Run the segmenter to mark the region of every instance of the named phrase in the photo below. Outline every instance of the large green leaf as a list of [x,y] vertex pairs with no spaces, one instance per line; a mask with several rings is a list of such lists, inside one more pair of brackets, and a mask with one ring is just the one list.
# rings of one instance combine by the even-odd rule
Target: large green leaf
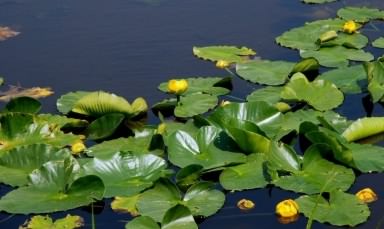
[[106,138],[112,135],[119,126],[123,121],[125,117],[124,118],[124,114],[120,113],[110,113],[102,116],[93,121],[88,127],[86,131],[90,140],[97,140]]
[[267,102],[271,104],[274,104],[280,101],[281,100],[280,95],[282,88],[283,87],[276,87],[268,86],[256,90],[247,96],[247,101],[250,102],[263,101]]
[[266,159],[268,162],[268,167],[276,171],[286,171],[294,173],[300,170],[301,164],[302,159],[298,156],[294,149],[288,145],[278,142],[272,142],[268,153],[266,153]]
[[287,79],[292,70],[295,65],[295,63],[283,61],[254,60],[256,61],[252,61],[241,63],[236,64],[236,72],[240,77],[253,83],[256,83],[270,85],[280,85],[284,83]]
[[64,128],[62,129],[69,128],[69,129],[76,128],[83,128],[87,126],[88,122],[85,120],[77,119],[73,118],[69,118],[65,116],[49,114],[39,114],[35,119],[37,123],[48,123],[51,125],[51,129],[55,127],[59,129]]
[[364,63],[364,66],[367,73],[368,79],[368,90],[372,98],[373,102],[377,102],[383,98],[384,94],[384,63],[383,59],[379,59],[376,61]]
[[103,199],[104,187],[102,180],[96,176],[87,176],[76,179],[74,177],[78,172],[78,165],[73,159],[63,161],[49,162],[45,164],[38,170],[34,170],[30,176],[31,185],[19,188],[8,193],[0,199],[0,210],[15,214],[46,213],[69,210],[78,207],[90,204],[95,200]]
[[227,126],[231,126],[236,123],[229,124],[231,121],[236,122],[237,119],[239,122],[244,121],[248,121],[253,123],[257,125],[268,137],[273,137],[279,129],[282,118],[282,114],[278,110],[277,108],[269,104],[264,101],[256,101],[258,102],[238,103],[232,103],[223,107],[217,109],[207,118],[213,125],[223,128]]
[[243,61],[243,57],[252,56],[256,54],[256,52],[251,49],[244,47],[239,48],[234,46],[209,46],[205,47],[193,47],[193,54],[200,58],[205,59],[203,60],[216,61],[223,60],[231,63],[235,62],[239,62]]
[[77,91],[75,92],[70,92],[66,94],[61,96],[57,101],[56,104],[57,108],[60,112],[64,114],[68,114],[72,109],[78,100],[91,93],[92,92],[81,91]]
[[[202,77],[199,77],[195,78],[186,78],[186,79],[188,83],[188,88],[186,92],[183,95],[199,93],[203,93],[217,96],[220,95],[228,94],[231,90],[232,85],[231,84],[231,78],[229,77],[224,78],[222,77],[208,77],[204,78]],[[163,82],[158,87],[161,91],[166,92],[168,91],[168,82]]]
[[342,93],[338,90],[336,86],[330,82],[323,80],[317,80],[310,82],[308,80],[302,73],[295,73],[292,77],[287,85],[283,89],[281,93],[281,97],[288,100],[304,101],[316,109],[322,111],[329,110],[335,108],[340,105],[343,101],[344,97]]
[[178,204],[182,204],[188,208],[194,216],[209,216],[215,213],[223,206],[225,199],[225,195],[220,191],[214,189],[214,184],[207,182],[198,183],[190,187],[186,192],[183,198],[175,185],[169,181],[165,180],[162,180],[157,183],[153,189],[148,190],[141,194],[137,203],[137,207],[141,215],[146,216],[150,216],[158,222],[161,222],[168,210]]
[[329,19],[325,20],[320,20],[308,23],[301,27],[295,28],[283,33],[283,34],[276,38],[276,42],[282,46],[295,49],[304,50],[317,50],[319,47],[319,43],[317,41],[321,35],[328,31],[332,30],[336,31],[341,29],[344,23],[344,20],[338,19]]
[[177,205],[167,211],[162,222],[162,229],[198,229],[198,227],[192,215],[190,210],[186,207],[182,205]]
[[348,67],[343,67],[336,69],[328,71],[324,73],[317,77],[317,79],[321,79],[329,81],[335,84],[342,92],[347,93],[361,93],[362,91],[358,83],[358,82],[366,79],[367,77],[366,71],[364,69],[363,65],[359,64],[361,65],[356,65]]
[[172,134],[168,139],[168,152],[169,160],[174,164],[180,167],[185,167],[192,164],[202,165],[206,169],[216,168],[234,163],[240,163],[245,161],[245,155],[232,150],[228,149],[227,145],[231,143],[229,137],[221,130],[214,127],[208,126],[201,128],[196,137],[195,137],[184,131],[178,131]]
[[5,111],[8,112],[12,112],[31,113],[37,113],[40,111],[41,107],[41,103],[37,100],[33,98],[29,97],[16,97],[9,101],[5,107]]
[[8,113],[0,115],[0,155],[8,150],[18,146],[41,143],[47,144],[59,147],[70,145],[74,142],[80,140],[80,136],[78,136],[71,134],[65,134],[56,128],[53,128],[57,125],[41,121],[35,122],[34,119],[36,117],[28,114],[18,113]]
[[329,223],[333,225],[340,226],[348,226],[352,227],[362,223],[366,221],[370,215],[370,211],[367,205],[358,200],[355,195],[350,194],[335,190],[330,193],[330,198],[328,202],[324,197],[316,195],[308,196],[302,196],[297,199],[296,200],[299,206],[300,210],[306,217],[310,217],[319,222],[324,223]]
[[220,183],[225,189],[230,190],[239,190],[259,188],[265,187],[269,183],[265,173],[265,164],[266,162],[264,154],[259,154],[255,153],[248,156],[246,164],[243,164],[226,168],[220,175]]
[[303,50],[299,53],[301,57],[306,58],[313,57],[317,59],[321,65],[328,67],[344,67],[348,66],[349,62],[348,60],[359,61],[370,61],[374,59],[374,56],[370,53],[363,50],[347,48],[342,46],[335,46],[333,47],[325,47],[318,50]]
[[316,145],[312,145],[304,154],[302,169],[297,171],[293,171],[291,175],[284,175],[273,181],[275,185],[283,189],[309,194],[312,194],[324,192],[330,192],[334,190],[339,190],[346,191],[353,183],[355,178],[353,170],[345,168],[344,166],[338,165],[323,159],[320,152],[322,150]]
[[379,37],[381,38],[378,38],[372,42],[372,46],[378,48],[384,48],[384,37]]
[[66,149],[61,149],[53,147],[48,145],[40,144],[34,144],[32,145],[17,147],[9,151],[0,157],[0,182],[14,186],[20,186],[28,184],[28,176],[33,170],[38,169],[45,163],[49,161],[64,160],[62,159],[70,157],[70,152]]
[[342,134],[342,135],[346,140],[350,142],[365,138],[370,136],[384,132],[384,117],[365,117],[367,118],[362,118],[357,120],[350,125]]
[[355,21],[364,23],[374,19],[384,19],[384,11],[379,10],[379,9],[363,7],[344,7],[346,8],[339,9],[337,13],[338,16],[344,19],[349,20],[353,20]]
[[180,100],[176,107],[174,112],[175,116],[184,118],[202,114],[212,109],[216,106],[218,102],[218,98],[215,96],[207,94],[188,94],[190,95],[182,96],[181,95]]
[[84,174],[89,175],[95,175],[99,177],[103,180],[106,189],[104,197],[123,196],[128,196],[136,194],[145,189],[153,185],[154,182],[164,175],[165,170],[167,166],[165,160],[157,156],[151,154],[141,155],[125,154],[117,153],[112,157],[103,159],[95,158],[83,166]]

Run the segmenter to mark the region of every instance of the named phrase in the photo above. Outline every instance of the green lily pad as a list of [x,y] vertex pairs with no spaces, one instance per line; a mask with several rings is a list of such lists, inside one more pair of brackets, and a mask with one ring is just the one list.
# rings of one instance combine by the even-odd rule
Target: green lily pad
[[339,9],[337,13],[338,16],[344,19],[349,20],[354,20],[354,21],[363,23],[376,19],[384,19],[384,11],[379,10],[379,9],[363,7],[344,7],[346,8]]
[[299,206],[300,210],[306,217],[310,217],[319,222],[324,223],[329,223],[333,225],[340,226],[348,226],[352,227],[362,223],[366,221],[370,215],[370,211],[367,205],[358,200],[355,195],[350,194],[339,191],[334,191],[330,193],[330,197],[329,201],[323,197],[316,195],[306,196],[302,196],[297,199],[296,200]]
[[40,111],[41,107],[41,103],[37,100],[33,98],[29,97],[16,97],[9,101],[5,107],[5,111],[7,112],[11,112],[30,113],[37,113]]
[[49,161],[62,160],[69,157],[72,154],[66,149],[60,149],[49,145],[39,144],[34,144],[25,146],[17,147],[11,150],[4,154],[0,158],[0,182],[14,186],[22,186],[28,184],[28,176],[33,170],[38,169],[45,163]]
[[345,93],[349,93],[353,94],[362,92],[361,88],[358,83],[359,81],[364,80],[368,77],[364,69],[363,65],[355,65],[353,66],[347,67],[343,67],[336,69],[328,71],[324,73],[317,77],[318,81],[320,79],[329,81],[335,84],[341,91]]
[[251,49],[244,47],[239,48],[235,46],[208,46],[206,47],[193,47],[193,54],[202,59],[212,61],[217,61],[221,60],[226,61],[232,63],[242,62],[243,61],[243,57],[246,57],[256,55],[256,52]]
[[112,202],[111,203],[111,209],[116,212],[120,212],[129,213],[133,216],[135,216],[139,215],[139,213],[136,206],[138,200],[140,196],[140,194],[135,194],[137,195],[127,196],[116,196]]
[[300,170],[301,164],[302,159],[300,158],[292,147],[286,144],[278,142],[272,142],[270,148],[269,152],[266,153],[266,159],[268,162],[268,167],[273,170],[277,171],[281,171],[296,172]]
[[162,222],[162,229],[181,229],[179,228],[188,229],[198,229],[198,227],[192,215],[190,210],[186,207],[182,205],[177,205],[167,211]]
[[60,112],[64,114],[68,114],[72,109],[73,108],[75,103],[82,98],[87,95],[91,93],[90,92],[84,91],[78,91],[74,92],[70,92],[64,95],[63,95],[57,100],[56,104],[57,108]]
[[141,194],[137,203],[137,207],[141,215],[151,217],[160,223],[169,209],[179,204],[186,206],[194,216],[209,216],[217,212],[223,205],[225,200],[225,196],[221,191],[215,190],[213,184],[208,182],[200,182],[190,187],[186,192],[183,198],[182,198],[180,193],[174,184],[169,181],[161,180],[163,181],[158,182],[153,189],[148,190]]
[[310,83],[307,78],[303,74],[299,73],[295,73],[292,77],[289,82],[284,88],[281,93],[281,98],[289,100],[304,101],[316,109],[322,111],[329,110],[338,107],[343,101],[344,97],[342,93],[337,88],[333,83],[323,80],[316,80]]
[[51,125],[51,129],[53,128],[57,128],[58,130],[64,128],[70,128],[68,129],[77,128],[83,128],[87,126],[88,126],[88,122],[85,120],[77,119],[73,118],[69,118],[65,116],[49,114],[39,114],[35,119],[37,123],[48,123]]
[[368,37],[362,34],[358,33],[349,34],[345,33],[340,33],[337,37],[336,39],[333,39],[329,41],[321,43],[321,47],[341,46],[343,46],[347,48],[360,49],[364,48],[368,43],[369,41]]
[[241,190],[259,188],[265,187],[269,183],[264,170],[266,161],[264,154],[256,154],[258,153],[249,155],[245,164],[243,164],[226,168],[220,175],[220,183],[224,189],[231,190]]
[[63,211],[90,204],[96,200],[102,199],[104,191],[104,186],[102,180],[96,176],[86,176],[75,179],[74,177],[78,172],[79,167],[74,159],[69,160],[67,159],[63,161],[48,162],[42,166],[39,170],[34,170],[29,177],[31,184],[28,186],[19,188],[8,193],[0,199],[0,210],[14,214],[47,213],[59,211]]
[[[188,83],[188,88],[186,92],[182,94],[185,95],[198,93],[201,93],[213,95],[217,96],[222,95],[228,94],[231,90],[232,86],[230,77],[222,78],[224,77],[208,77],[204,78],[202,77],[198,77],[196,78],[184,78]],[[158,87],[160,91],[167,92],[168,90],[168,82],[163,82]]]
[[283,87],[276,87],[268,86],[256,90],[249,95],[247,97],[247,101],[250,102],[263,101],[267,102],[271,104],[274,104],[280,101],[281,100],[280,95],[282,88]]
[[124,118],[124,114],[118,113],[110,113],[102,116],[93,121],[88,127],[86,131],[90,140],[98,140],[106,138],[112,135],[119,126],[123,121],[125,117]]
[[218,97],[207,94],[188,94],[190,95],[182,96],[181,95],[180,100],[176,107],[174,112],[175,116],[183,118],[190,117],[197,115],[202,114],[212,109],[216,106],[218,102]]
[[281,176],[276,180],[272,181],[275,185],[283,189],[309,194],[312,194],[324,192],[330,192],[334,190],[340,190],[345,191],[353,184],[355,177],[352,170],[340,165],[335,164],[324,159],[323,158],[320,153],[321,149],[316,145],[312,145],[304,154],[302,169],[297,171],[291,172],[293,174]]
[[196,137],[184,131],[177,131],[168,138],[168,156],[170,161],[174,164],[182,168],[194,164],[203,166],[206,169],[210,169],[227,165],[234,163],[240,163],[245,161],[245,155],[232,150],[231,152],[227,147],[230,142],[230,138],[220,129],[210,126],[200,128]]
[[318,62],[315,58],[305,58],[296,63],[295,66],[293,68],[291,73],[303,72],[301,73],[303,73],[311,71],[316,71],[318,70],[320,66]]
[[342,46],[336,46],[332,47],[324,47],[317,50],[302,50],[299,55],[304,58],[314,57],[319,61],[320,65],[327,67],[344,67],[348,66],[349,62],[348,60],[359,61],[370,61],[374,59],[374,57],[371,53],[358,49],[354,49],[346,48]]
[[384,37],[381,37],[377,39],[372,42],[372,46],[378,48],[384,48]]
[[103,159],[95,158],[83,166],[83,173],[87,175],[95,175],[99,177],[103,180],[105,187],[105,197],[122,196],[128,196],[136,194],[145,189],[152,186],[154,182],[162,176],[167,166],[165,160],[157,156],[151,154],[141,155],[137,155],[117,153],[108,159]]
[[325,20],[320,20],[308,23],[301,27],[295,28],[283,33],[283,34],[276,38],[276,42],[280,45],[286,47],[301,50],[317,50],[320,46],[317,41],[321,35],[328,31],[333,30],[337,31],[342,29],[343,25],[345,21],[340,19],[327,19]]
[[42,143],[51,145],[59,147],[63,147],[67,145],[70,145],[74,142],[80,140],[80,136],[78,136],[71,134],[65,134],[59,130],[55,129],[56,128],[51,129],[52,125],[48,123],[41,122],[37,123],[33,121],[35,116],[29,114],[17,113],[6,113],[4,114],[0,114],[0,155],[7,151],[19,146]]
[[378,61],[368,62],[364,63],[364,66],[367,73],[368,79],[368,90],[372,98],[372,102],[377,102],[381,100],[384,96],[384,61],[381,59],[376,60]]
[[240,77],[253,83],[256,83],[270,85],[281,85],[287,80],[290,73],[295,65],[295,63],[288,62],[284,61],[276,61],[260,60],[251,61],[242,63],[236,64],[236,72]]
[[180,188],[183,190],[198,182],[199,182],[200,176],[204,168],[200,165],[189,165],[179,170],[176,175],[176,182],[179,188]]
[[160,229],[160,227],[151,217],[143,216],[139,216],[141,217],[137,217],[130,221],[126,224],[125,229]]
[[44,216],[38,215],[34,216],[28,221],[18,228],[21,229],[43,229],[41,228],[48,229],[75,229],[84,226],[84,221],[82,217],[78,216],[73,216],[68,214],[65,218],[56,219],[54,223],[52,219],[52,218],[48,216]]
[[357,120],[350,125],[342,134],[343,137],[349,142],[355,141],[361,139],[374,135],[384,132],[384,118],[382,117],[365,117],[367,118],[362,118]]

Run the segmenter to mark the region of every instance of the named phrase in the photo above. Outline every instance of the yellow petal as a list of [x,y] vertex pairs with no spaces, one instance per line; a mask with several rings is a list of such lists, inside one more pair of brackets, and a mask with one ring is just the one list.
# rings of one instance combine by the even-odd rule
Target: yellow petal
[[281,217],[293,217],[299,214],[299,207],[297,203],[293,200],[292,199],[288,199],[278,203],[276,206],[276,214]]
[[358,198],[360,200],[365,203],[370,203],[376,201],[378,199],[376,194],[372,189],[368,188],[365,188],[359,191],[355,194]]

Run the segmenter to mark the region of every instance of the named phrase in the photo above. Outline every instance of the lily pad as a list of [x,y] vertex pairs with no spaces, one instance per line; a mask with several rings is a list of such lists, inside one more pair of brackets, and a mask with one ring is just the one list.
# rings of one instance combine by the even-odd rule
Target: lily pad
[[193,47],[193,54],[202,59],[212,61],[217,61],[221,60],[226,61],[232,63],[242,62],[244,57],[252,56],[256,54],[256,52],[251,49],[244,47],[239,48],[235,46],[209,46],[205,47]]
[[344,97],[342,93],[337,88],[333,83],[323,80],[316,80],[310,83],[307,78],[303,74],[299,73],[295,73],[292,77],[289,82],[284,88],[281,93],[281,98],[289,100],[304,101],[316,109],[322,111],[329,110],[338,107],[343,101]]
[[312,194],[324,192],[330,192],[334,190],[340,190],[345,191],[353,184],[355,177],[352,170],[340,165],[335,164],[324,159],[323,158],[320,153],[321,149],[316,145],[312,145],[304,154],[302,169],[294,172],[289,175],[284,175],[273,181],[275,185],[283,189],[309,194]]
[[98,140],[106,138],[112,135],[123,121],[125,117],[124,118],[124,114],[118,113],[110,113],[102,116],[93,121],[88,127],[86,131],[90,140]]
[[48,162],[42,166],[39,170],[34,170],[29,177],[31,184],[28,186],[19,188],[8,193],[0,199],[0,210],[14,214],[47,213],[59,211],[63,211],[90,204],[96,200],[102,199],[104,191],[104,186],[102,180],[96,176],[86,176],[75,179],[74,177],[78,172],[79,167],[74,159],[61,161]]
[[218,97],[207,94],[189,94],[191,95],[182,96],[181,95],[180,100],[176,107],[174,112],[175,116],[183,118],[190,117],[197,115],[202,114],[212,109],[216,106],[218,102]]
[[236,64],[236,72],[240,77],[253,83],[256,83],[270,85],[280,85],[284,83],[287,79],[292,70],[295,65],[295,63],[288,62],[284,61],[276,61],[260,60],[251,61],[242,63]]
[[130,221],[126,224],[125,229],[160,229],[160,227],[151,217],[145,216],[139,216],[141,217],[137,217]]
[[372,102],[377,102],[381,100],[384,96],[384,63],[383,59],[379,59],[377,60],[372,62],[368,62],[364,63],[364,66],[367,73],[368,79],[368,90],[372,98]]
[[184,131],[177,131],[168,138],[168,156],[170,161],[174,164],[182,168],[194,164],[203,166],[206,169],[210,169],[227,165],[234,163],[240,163],[245,161],[245,155],[232,150],[232,151],[227,150],[227,146],[230,142],[230,138],[220,129],[210,126],[201,128],[196,137]]
[[365,117],[367,118],[362,118],[357,120],[350,125],[342,134],[342,135],[346,140],[350,142],[365,138],[374,135],[384,132],[384,118],[382,117]]
[[372,42],[372,46],[378,48],[384,48],[384,37],[381,37],[377,39]]
[[137,155],[116,153],[113,157],[103,159],[95,158],[83,166],[83,173],[87,175],[95,175],[99,177],[103,180],[105,187],[105,197],[122,196],[128,196],[136,194],[145,189],[152,186],[154,182],[162,176],[167,166],[165,160],[157,156],[151,154],[141,155]]
[[74,215],[74,216],[68,214],[65,218],[58,219],[53,222],[52,218],[48,216],[44,216],[38,215],[34,216],[28,221],[23,225],[18,228],[20,229],[43,229],[41,228],[48,229],[74,229],[82,227],[84,225],[84,221],[82,217]]
[[330,198],[328,202],[324,197],[316,195],[307,196],[303,196],[297,199],[296,200],[299,206],[300,210],[304,215],[322,223],[329,223],[333,225],[340,226],[348,226],[352,227],[362,223],[366,221],[370,215],[370,211],[367,205],[358,200],[355,195],[350,194],[335,190],[330,193]]
[[354,20],[354,21],[363,23],[376,19],[384,19],[384,11],[379,10],[379,9],[363,7],[346,7],[339,10],[338,9],[337,15],[342,18],[348,20]]
[[302,50],[299,55],[304,58],[314,57],[319,61],[320,65],[327,67],[344,67],[348,66],[349,62],[348,60],[359,61],[370,61],[374,59],[374,57],[371,53],[363,51],[364,50],[346,48],[342,46],[337,46],[333,47],[323,47],[316,51],[312,50]]
[[198,229],[198,227],[192,215],[190,210],[186,207],[182,205],[177,205],[167,211],[162,222],[162,229],[181,229],[179,228],[188,229]]
[[30,113],[37,113],[40,111],[41,107],[41,103],[37,100],[33,98],[29,97],[16,97],[9,101],[5,107],[5,112],[11,112]]
[[283,87],[276,87],[268,86],[256,90],[249,95],[247,97],[247,101],[250,102],[263,101],[267,102],[271,104],[274,104],[280,101],[281,100],[280,95],[282,88]]
[[66,149],[61,149],[53,147],[49,145],[39,144],[34,144],[32,145],[17,147],[11,150],[4,154],[0,158],[0,182],[14,186],[22,186],[28,184],[28,176],[33,170],[38,169],[45,163],[49,161],[62,160],[69,157],[72,154]]
[[239,190],[259,188],[265,187],[269,183],[265,173],[265,164],[266,162],[264,154],[256,154],[258,153],[249,155],[245,164],[243,164],[226,168],[220,175],[220,183],[224,189],[231,190]]
[[321,43],[321,47],[341,46],[343,46],[347,48],[360,49],[364,48],[368,43],[369,41],[368,37],[362,34],[358,33],[348,34],[344,33],[340,33],[337,37],[336,39],[333,39],[329,41]]
[[118,212],[124,212],[129,213],[133,216],[135,216],[139,215],[139,213],[136,206],[138,200],[140,196],[140,194],[135,194],[137,195],[129,196],[116,196],[112,202],[111,203],[111,207],[113,211]]
[[72,109],[73,108],[75,103],[82,98],[90,93],[91,92],[83,91],[77,91],[75,92],[70,92],[66,94],[61,96],[57,101],[56,105],[58,110],[62,113],[64,114],[68,114]]
[[364,65],[358,64],[360,65],[356,65],[348,67],[343,67],[336,69],[328,71],[324,73],[317,77],[318,81],[320,79],[329,81],[335,84],[341,91],[345,93],[349,93],[353,94],[362,92],[361,88],[358,82],[366,79],[367,75],[363,66]]

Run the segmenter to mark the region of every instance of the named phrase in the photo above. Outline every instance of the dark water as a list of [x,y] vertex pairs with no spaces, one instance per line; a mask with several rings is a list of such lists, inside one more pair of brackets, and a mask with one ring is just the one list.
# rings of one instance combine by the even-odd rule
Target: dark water
[[[192,54],[192,47],[221,44],[248,46],[256,50],[258,55],[265,59],[298,61],[298,52],[280,47],[274,43],[274,38],[288,29],[301,25],[305,22],[323,18],[334,17],[336,10],[344,5],[363,5],[384,8],[384,0],[361,1],[357,0],[347,0],[327,5],[304,5],[298,0],[244,0],[240,1],[220,0],[0,0],[0,26],[9,26],[22,33],[18,36],[0,43],[0,75],[4,76],[8,84],[19,85],[24,87],[41,86],[49,86],[54,89],[55,95],[44,100],[44,111],[51,112],[55,111],[55,101],[61,94],[78,90],[103,90],[113,92],[131,100],[138,96],[144,96],[150,105],[161,100],[165,96],[156,90],[158,84],[174,77],[211,76],[226,76],[225,72],[215,69],[212,64],[196,59]],[[203,221],[200,225],[201,229],[304,228],[306,221],[303,216],[296,224],[282,225],[278,223],[273,213],[275,204],[281,200],[290,197],[294,198],[296,194],[275,189],[271,190],[264,189],[228,194],[226,205],[218,214]],[[379,195],[379,201],[370,205],[373,211],[370,221],[358,228],[384,228],[384,176],[380,174],[359,176],[357,183],[350,189],[352,193],[364,187],[373,187]],[[107,201],[101,214],[96,214],[96,228],[123,228],[130,216],[111,212]],[[339,110],[352,119],[366,115],[361,105],[361,97],[347,97],[347,104]],[[27,216],[12,216],[0,214],[0,229],[15,228],[26,220]],[[256,208],[248,213],[242,213],[234,205],[241,197],[255,200]],[[243,98],[253,90],[252,86],[239,80],[235,80],[235,96]],[[84,217],[89,229],[91,220],[86,208],[69,211]],[[383,36],[384,27],[378,22],[379,31],[367,26],[372,37]],[[374,114],[382,116],[384,112],[380,106],[374,106]],[[331,228],[333,227],[315,224],[313,228]],[[7,187],[0,187],[0,194],[8,192]],[[67,213],[56,213],[55,217],[63,216]]]

